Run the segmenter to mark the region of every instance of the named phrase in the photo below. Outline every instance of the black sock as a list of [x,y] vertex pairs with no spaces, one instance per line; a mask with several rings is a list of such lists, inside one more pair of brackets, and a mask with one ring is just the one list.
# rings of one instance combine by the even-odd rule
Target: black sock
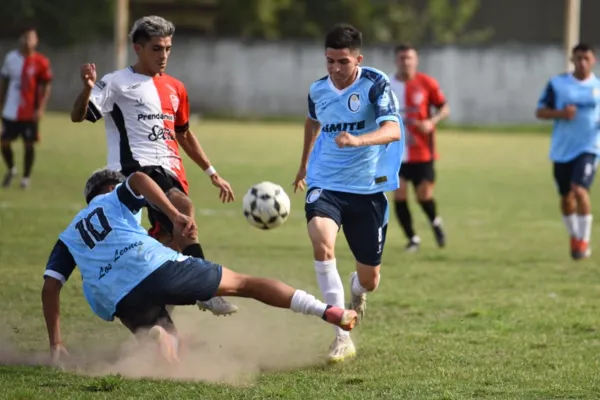
[[30,176],[35,157],[35,153],[34,148],[33,146],[26,146],[25,148],[24,161],[24,175],[22,175],[26,178],[29,178]]
[[437,216],[436,204],[434,199],[429,199],[431,200],[420,201],[420,204],[423,210],[431,223],[433,224],[433,223]]
[[189,245],[183,250],[182,254],[188,256],[192,256],[192,257],[204,259],[204,255],[203,250],[200,244],[199,243],[196,243]]
[[412,222],[412,218],[406,201],[396,201],[395,203],[396,207],[395,208],[397,217],[400,224],[405,234],[408,239],[412,239],[415,235],[413,228]]
[[6,165],[9,170],[13,168],[14,166],[13,152],[11,147],[9,146],[2,146],[2,154],[4,161]]

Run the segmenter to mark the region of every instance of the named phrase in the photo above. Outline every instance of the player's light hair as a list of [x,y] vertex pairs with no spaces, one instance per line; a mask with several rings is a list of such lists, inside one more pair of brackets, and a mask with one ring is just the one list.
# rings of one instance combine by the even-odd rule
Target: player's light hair
[[142,44],[142,45],[151,40],[152,37],[159,37],[161,38],[173,36],[175,31],[175,27],[173,23],[159,16],[145,16],[135,21],[129,35],[132,43]]
[[126,178],[121,172],[107,169],[99,169],[94,172],[88,179],[85,185],[84,191],[83,193],[87,204],[89,204],[93,198],[100,194],[105,187],[110,184],[116,184],[124,182]]

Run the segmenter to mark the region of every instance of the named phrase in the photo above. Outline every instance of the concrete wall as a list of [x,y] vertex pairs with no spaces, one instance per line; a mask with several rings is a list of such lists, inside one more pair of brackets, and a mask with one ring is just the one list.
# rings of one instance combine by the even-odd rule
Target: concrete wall
[[[320,44],[287,43],[283,42],[246,44],[226,40],[210,41],[176,36],[168,71],[187,85],[193,111],[203,113],[276,116],[305,115],[307,90],[312,81],[325,75],[325,62]],[[421,69],[437,78],[446,94],[452,109],[451,122],[462,124],[518,124],[535,122],[533,115],[537,99],[548,78],[564,69],[563,53],[560,47],[513,45],[475,48],[430,48],[421,50]],[[68,49],[41,49],[50,57],[56,78],[50,106],[54,110],[68,110],[81,86],[78,74],[79,64],[86,62],[95,62],[101,74],[112,70],[112,46],[108,44],[95,44]],[[364,63],[390,73],[394,70],[393,57],[389,48],[366,48]],[[0,54],[4,54],[10,46],[0,44]]]

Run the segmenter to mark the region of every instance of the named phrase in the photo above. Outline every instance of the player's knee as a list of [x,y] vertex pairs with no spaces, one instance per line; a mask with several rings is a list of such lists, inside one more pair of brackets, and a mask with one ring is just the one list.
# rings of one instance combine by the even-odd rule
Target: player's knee
[[219,296],[229,296],[252,297],[252,286],[251,277],[247,275],[237,273],[223,266],[222,269],[221,280],[216,295]]
[[174,188],[169,190],[166,195],[178,211],[185,215],[192,217],[194,216],[194,208],[190,198],[184,193],[178,189]]
[[25,144],[25,149],[29,151],[32,151],[34,149],[35,143],[35,142],[30,141],[26,141]]
[[335,258],[334,250],[334,246],[330,244],[323,241],[319,242],[313,242],[313,255],[315,260],[320,261],[324,261],[331,260]]
[[371,266],[359,263],[357,263],[357,273],[360,285],[365,289],[370,292],[376,290],[379,284],[380,278],[380,266]]
[[394,191],[394,195],[395,201],[406,201],[407,197],[407,192],[405,187],[400,187],[402,188],[397,189]]
[[588,198],[588,190],[584,187],[580,185],[576,184],[572,183],[574,184],[571,184],[571,191],[576,200],[580,201]]

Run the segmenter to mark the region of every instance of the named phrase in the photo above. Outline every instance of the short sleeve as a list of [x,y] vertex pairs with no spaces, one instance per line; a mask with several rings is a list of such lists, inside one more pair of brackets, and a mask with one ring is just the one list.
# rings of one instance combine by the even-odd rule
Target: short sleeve
[[86,115],[86,120],[93,122],[100,120],[103,116],[112,112],[114,101],[112,91],[111,79],[110,74],[105,76],[96,82],[92,90]]
[[442,91],[439,84],[436,79],[430,79],[429,92],[430,103],[434,106],[438,108],[442,107],[446,104],[446,100],[445,96]]
[[44,278],[49,277],[59,280],[62,284],[66,283],[76,266],[76,263],[67,246],[59,239],[56,243],[49,257],[44,275]]
[[182,85],[178,95],[179,95],[179,103],[176,110],[175,131],[178,133],[184,133],[188,131],[189,127],[189,114],[190,110],[188,94],[186,89]]
[[134,193],[129,184],[129,177],[124,183],[119,185],[116,190],[117,196],[120,202],[124,205],[130,210],[132,214],[136,214],[147,204],[145,199],[143,196],[139,196]]
[[383,76],[376,80],[369,91],[369,102],[374,105],[375,115],[377,124],[387,121],[399,122],[399,107],[397,98],[392,92],[389,81]]
[[310,92],[308,95],[308,117],[314,120],[318,120],[317,119],[315,104],[311,97]]
[[49,82],[53,80],[53,76],[49,60],[45,57],[40,60],[40,68],[38,74],[38,80],[42,82]]
[[556,109],[556,93],[552,82],[548,82],[541,95],[538,101],[537,107],[540,108]]

